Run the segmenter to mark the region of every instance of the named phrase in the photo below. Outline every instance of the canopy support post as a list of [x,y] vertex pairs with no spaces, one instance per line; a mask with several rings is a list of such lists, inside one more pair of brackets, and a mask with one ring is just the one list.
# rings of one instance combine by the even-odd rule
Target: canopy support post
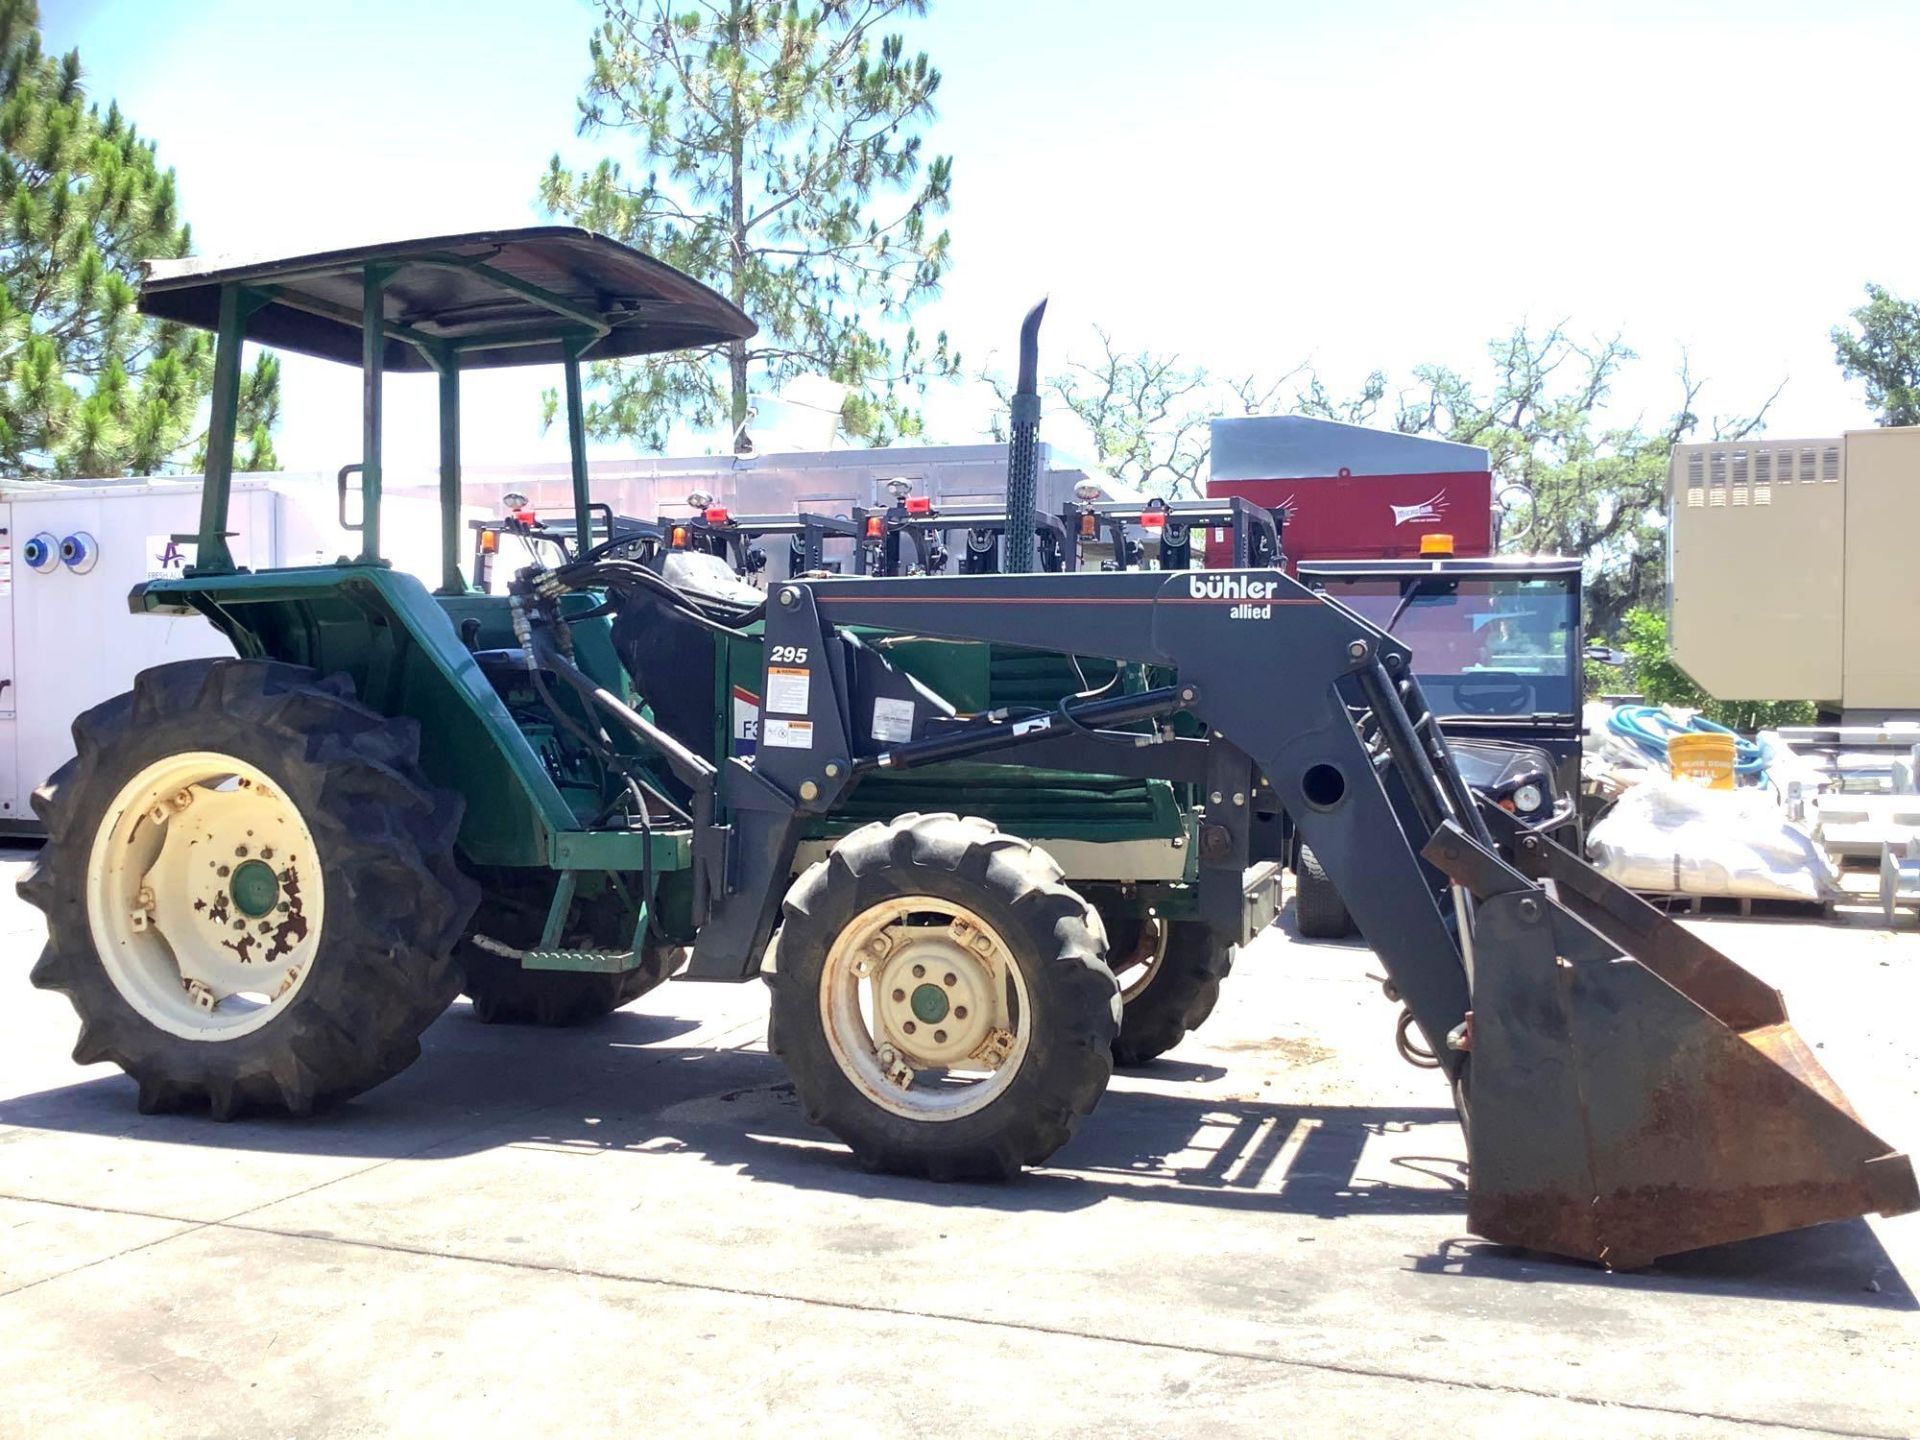
[[390,271],[385,266],[368,265],[363,272],[362,337],[363,411],[362,503],[362,549],[358,560],[365,565],[381,563],[380,529],[382,486],[382,415],[385,347],[383,292]]
[[465,595],[469,589],[461,567],[462,499],[460,445],[460,403],[458,353],[449,351],[437,356],[429,356],[439,375],[439,496],[441,529],[442,581],[437,593],[444,595]]
[[198,533],[193,537],[172,537],[177,540],[192,538],[196,541],[196,558],[187,573],[200,574],[233,573],[237,568],[226,539],[238,418],[246,319],[269,298],[238,285],[228,284],[220,289],[206,461]]
[[565,341],[566,357],[564,364],[566,413],[576,531],[575,555],[584,554],[591,546],[591,498],[587,457],[580,354],[593,340],[571,340]]

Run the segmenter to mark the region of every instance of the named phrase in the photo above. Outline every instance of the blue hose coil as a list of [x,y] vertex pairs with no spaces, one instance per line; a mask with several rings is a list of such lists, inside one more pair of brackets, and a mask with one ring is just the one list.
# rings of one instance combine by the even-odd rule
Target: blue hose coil
[[1627,741],[1652,761],[1663,766],[1668,763],[1668,741],[1672,736],[1693,733],[1726,734],[1735,740],[1735,774],[1756,778],[1764,773],[1772,757],[1771,747],[1762,741],[1746,739],[1731,729],[1696,714],[1683,724],[1662,707],[1645,705],[1621,705],[1613,710],[1608,721],[1609,731]]

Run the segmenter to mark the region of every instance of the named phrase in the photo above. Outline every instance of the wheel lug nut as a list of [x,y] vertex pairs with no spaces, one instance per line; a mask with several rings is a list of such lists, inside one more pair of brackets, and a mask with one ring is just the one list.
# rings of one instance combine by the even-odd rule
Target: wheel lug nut
[[237,931],[244,931],[247,923],[243,920],[235,920],[232,927]]
[[236,847],[235,853],[236,857],[244,858],[249,854],[247,846],[243,845]]
[[956,1006],[954,1009],[954,1015],[956,1019],[965,1020],[969,1012],[965,1006]]
[[911,1034],[916,1032],[917,1027],[914,1021],[906,1021],[903,1027],[905,1032]]
[[912,967],[912,973],[915,978],[924,978],[926,971],[924,965],[917,964]]
[[260,854],[260,858],[264,860],[270,860],[274,853],[272,847],[262,847]]
[[947,1038],[947,1032],[944,1030],[935,1030],[934,1039],[937,1043],[944,1043]]
[[230,867],[222,865],[217,868],[217,875],[221,878],[225,878],[229,876],[230,872]]
[[283,901],[278,904],[276,908],[278,912],[283,914],[290,913],[290,906],[288,902]]
[[896,988],[892,992],[892,1000],[897,1003],[905,1000],[906,996],[904,990]]
[[954,987],[957,983],[957,976],[950,972],[944,975],[943,980],[944,984],[948,987]]

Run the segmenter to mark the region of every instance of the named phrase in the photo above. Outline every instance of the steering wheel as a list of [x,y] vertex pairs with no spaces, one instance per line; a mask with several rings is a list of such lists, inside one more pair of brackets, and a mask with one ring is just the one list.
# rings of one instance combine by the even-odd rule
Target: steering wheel
[[1453,696],[1456,705],[1463,713],[1486,716],[1524,714],[1533,709],[1534,685],[1529,679],[1514,672],[1492,671],[1478,671],[1454,681]]

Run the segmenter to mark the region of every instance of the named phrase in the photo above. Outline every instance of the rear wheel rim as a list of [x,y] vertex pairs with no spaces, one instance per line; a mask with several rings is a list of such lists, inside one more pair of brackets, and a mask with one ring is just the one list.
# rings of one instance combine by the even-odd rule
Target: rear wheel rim
[[1118,958],[1111,966],[1121,978],[1121,995],[1123,1006],[1130,1003],[1148,988],[1160,972],[1167,956],[1170,928],[1164,919],[1149,916],[1141,919],[1138,944],[1133,955]]
[[1026,1060],[1034,1022],[1025,978],[1000,932],[967,907],[939,897],[915,895],[888,899],[863,911],[835,937],[823,966],[820,989],[821,1016],[828,1045],[843,1074],[868,1100],[891,1113],[915,1120],[941,1122],[976,1113],[1004,1093]]
[[225,1042],[255,1031],[284,1011],[309,977],[322,932],[324,885],[312,832],[282,787],[257,766],[221,752],[179,753],[151,763],[129,780],[107,808],[91,848],[86,897],[90,929],[102,966],[121,997],[149,1023],[182,1039]]

